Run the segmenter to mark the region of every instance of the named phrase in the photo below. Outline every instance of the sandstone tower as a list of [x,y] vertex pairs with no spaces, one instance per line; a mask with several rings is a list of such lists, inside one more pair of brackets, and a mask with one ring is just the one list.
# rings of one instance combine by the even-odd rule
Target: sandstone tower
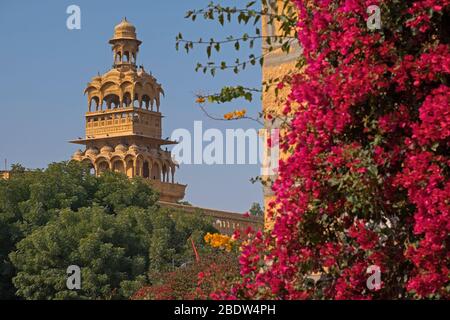
[[[282,51],[281,44],[272,44],[273,50],[269,51],[269,46],[263,40],[262,52],[265,57],[262,69],[262,80],[264,82],[276,79],[280,79],[294,71],[298,72],[296,66],[298,59],[301,54],[301,49],[297,41],[291,41],[291,51],[288,53]],[[290,90],[286,87],[278,92],[277,96],[274,90],[263,91],[262,100],[262,110],[264,114],[271,114],[274,120],[267,120],[264,127],[269,130],[274,129],[280,129],[280,133],[283,134],[283,130],[280,119],[288,121],[282,112],[285,100]],[[262,32],[263,36],[279,36],[283,35],[280,22],[275,20],[269,25],[267,16],[263,16],[262,21]],[[263,189],[265,209],[267,214],[268,203],[275,198],[271,187],[273,182],[277,178],[276,173],[269,176],[263,176],[262,179],[266,182]],[[283,14],[288,10],[295,10],[291,6],[285,7],[285,0],[269,0],[267,3],[269,7],[268,9],[270,14]],[[271,227],[271,221],[265,217],[266,227]],[[281,153],[279,159],[284,159],[289,155]]]
[[136,65],[137,57],[141,41],[137,39],[135,27],[125,19],[115,27],[113,38],[108,42],[112,45],[113,57],[113,64],[112,69],[102,75],[94,76],[85,89],[88,100],[88,109],[85,115],[85,138],[69,142],[85,146],[85,151],[77,150],[72,157],[73,160],[85,162],[90,165],[96,176],[107,170],[125,173],[129,178],[139,176],[145,178],[156,189],[160,192],[160,201],[175,202],[184,198],[186,185],[175,183],[175,173],[178,166],[172,159],[171,154],[167,149],[162,150],[162,146],[177,143],[166,139],[162,139],[162,115],[160,111],[161,96],[165,96],[161,86],[153,76],[145,71],[143,67]]

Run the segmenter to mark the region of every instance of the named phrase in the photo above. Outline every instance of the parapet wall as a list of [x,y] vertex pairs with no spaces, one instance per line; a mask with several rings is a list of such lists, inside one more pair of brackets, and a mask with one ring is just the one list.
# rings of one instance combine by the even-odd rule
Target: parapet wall
[[264,223],[264,219],[261,217],[254,217],[252,216],[246,217],[239,213],[204,208],[167,202],[163,201],[157,202],[163,207],[171,208],[188,213],[195,214],[202,214],[212,219],[213,226],[219,231],[224,234],[231,235],[237,230],[243,231],[249,227],[251,227],[255,230],[263,228]]

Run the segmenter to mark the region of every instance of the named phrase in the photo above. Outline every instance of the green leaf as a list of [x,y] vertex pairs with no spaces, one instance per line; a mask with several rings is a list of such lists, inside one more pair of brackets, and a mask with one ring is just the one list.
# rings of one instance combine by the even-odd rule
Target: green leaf
[[212,57],[211,56],[211,46],[207,46],[206,50],[208,58]]
[[257,15],[254,20],[253,25],[256,25],[259,21],[261,17],[260,15]]
[[431,150],[435,152],[436,152],[436,151],[439,146],[439,142],[436,142],[432,145]]

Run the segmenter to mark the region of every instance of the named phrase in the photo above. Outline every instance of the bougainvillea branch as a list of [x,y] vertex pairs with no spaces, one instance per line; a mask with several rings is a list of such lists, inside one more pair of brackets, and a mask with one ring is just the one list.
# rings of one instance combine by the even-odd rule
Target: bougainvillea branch
[[[279,176],[272,187],[277,197],[270,205],[270,215],[274,221],[273,227],[265,232],[253,233],[243,246],[240,261],[243,280],[217,295],[239,298],[305,299],[310,298],[343,299],[450,298],[449,279],[450,184],[449,180],[450,90],[448,86],[450,66],[448,27],[450,0],[395,1],[315,0],[296,0],[291,3],[298,9],[298,37],[307,64],[303,71],[289,77],[290,93],[283,110],[284,115],[292,118],[291,126],[279,143],[288,157],[280,162]],[[367,268],[374,265],[381,269],[381,288],[372,291],[367,285]],[[382,21],[380,29],[372,30],[367,27],[368,7],[374,5],[380,8]]]

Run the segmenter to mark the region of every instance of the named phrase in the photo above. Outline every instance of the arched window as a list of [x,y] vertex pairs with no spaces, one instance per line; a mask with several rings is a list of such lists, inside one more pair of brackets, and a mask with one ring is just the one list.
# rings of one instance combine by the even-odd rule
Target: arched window
[[133,100],[133,107],[137,107],[135,108],[139,107],[139,97],[137,93],[136,93]]
[[150,106],[150,97],[147,95],[143,95],[142,97],[142,101],[144,105],[144,107],[148,110]]
[[115,108],[119,107],[120,103],[120,101],[119,96],[118,96],[114,94],[110,94],[106,96],[105,96],[103,100],[105,101],[106,107],[108,109]]
[[95,111],[98,111],[99,109],[99,97],[95,96],[94,97],[93,96],[89,102],[89,112],[93,111],[92,110],[92,106],[95,105]]
[[131,94],[128,92],[126,92],[123,96],[123,100],[122,100],[125,107],[129,107],[130,106],[132,101],[131,100]]
[[116,64],[121,62],[122,60],[122,54],[119,50],[116,55],[115,64],[116,62]]
[[159,164],[156,162],[155,162],[152,168],[152,173],[151,175],[152,179],[156,180],[160,180],[161,178],[161,172]]
[[123,162],[121,159],[116,159],[118,160],[114,160],[114,162],[112,164],[112,168],[114,172],[126,173],[125,172],[125,170]]
[[100,175],[105,172],[109,170],[109,165],[107,161],[106,160],[102,160],[98,163],[97,167],[98,165],[98,175]]
[[92,160],[85,158],[82,162],[82,164],[89,168],[89,173],[94,176],[96,175],[94,166],[91,161]]
[[149,163],[148,161],[144,161],[143,166],[143,177],[145,178],[149,178],[150,174],[149,169]]

